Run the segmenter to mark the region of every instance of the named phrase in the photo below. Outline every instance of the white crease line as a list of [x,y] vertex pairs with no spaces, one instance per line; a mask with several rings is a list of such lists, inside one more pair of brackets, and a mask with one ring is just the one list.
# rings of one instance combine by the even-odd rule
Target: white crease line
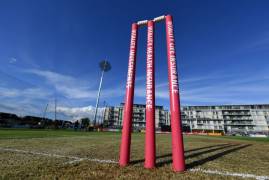
[[[97,159],[85,158],[81,158],[73,156],[68,156],[53,154],[49,153],[45,153],[29,151],[21,150],[17,149],[5,148],[1,148],[0,146],[0,150],[5,151],[22,153],[29,154],[46,156],[53,157],[61,158],[65,158],[74,159],[65,163],[66,164],[71,164],[83,161],[85,160],[94,162],[103,163],[107,163],[116,164],[119,163],[113,160],[105,160]],[[253,178],[259,180],[269,180],[269,176],[260,176],[252,174],[238,173],[224,172],[213,170],[207,170],[199,168],[193,168],[195,169],[190,169],[187,171],[194,172],[201,172],[209,174],[214,174],[226,176],[232,176],[246,178]]]
[[83,158],[79,158],[74,160],[66,162],[65,164],[72,164],[77,163],[83,161],[88,161],[102,163],[117,164],[119,163],[113,160],[105,160],[97,159]]
[[81,159],[77,159],[69,161],[63,164],[73,164],[78,163],[84,160],[82,157]]
[[69,161],[66,163],[64,164],[71,164],[77,162],[83,161],[85,160],[94,162],[105,163],[115,164],[119,163],[113,160],[107,160],[87,158],[83,158],[72,156],[67,156],[55,154],[47,153],[36,152],[32,151],[28,151],[16,149],[6,148],[1,148],[0,146],[0,150],[5,151],[21,153],[28,154],[39,155],[51,157],[62,158],[75,159],[71,161]]
[[268,180],[269,178],[269,176],[260,176],[252,174],[240,173],[223,172],[222,172],[215,170],[207,170],[199,168],[194,168],[196,169],[189,169],[189,171],[194,172],[201,172],[209,174],[214,174],[226,176],[232,176],[246,178],[253,178],[259,180]]

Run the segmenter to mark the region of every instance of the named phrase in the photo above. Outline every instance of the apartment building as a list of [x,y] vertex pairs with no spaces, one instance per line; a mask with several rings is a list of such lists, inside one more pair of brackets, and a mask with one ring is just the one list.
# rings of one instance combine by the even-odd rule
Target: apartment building
[[[190,131],[207,132],[230,132],[239,131],[244,132],[248,131],[263,132],[268,132],[269,120],[269,105],[221,105],[219,106],[183,106],[181,109],[181,116],[182,122],[184,129],[189,129]],[[104,126],[114,128],[122,128],[123,110],[124,103],[117,107],[107,107],[104,114]],[[145,105],[141,104],[134,104],[133,109],[133,128],[138,130],[145,129],[146,122],[145,119]],[[165,126],[170,126],[170,112],[164,109],[163,106],[156,106],[155,115],[155,126],[158,130]]]
[[[123,108],[125,103],[121,103],[120,106],[112,107],[107,107],[104,114],[104,126],[106,127],[117,128],[121,128],[122,126],[122,121],[124,112]],[[146,106],[143,104],[134,104],[133,107],[133,118],[132,123],[133,129],[142,130],[140,129],[145,129],[146,124],[145,117],[146,117],[145,112]],[[168,125],[170,125],[170,116],[168,111],[163,108],[163,106],[156,106],[155,109],[155,126],[158,130],[159,129],[163,126]]]
[[190,127],[191,130],[198,131],[219,131],[224,132],[245,131],[268,132],[269,112],[269,105],[221,105],[219,106],[186,106],[182,108],[182,122]]

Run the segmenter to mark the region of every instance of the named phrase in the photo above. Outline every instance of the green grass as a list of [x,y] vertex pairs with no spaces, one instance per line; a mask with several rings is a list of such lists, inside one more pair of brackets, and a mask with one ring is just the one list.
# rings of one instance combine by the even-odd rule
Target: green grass
[[[223,176],[196,172],[174,173],[171,169],[171,139],[170,134],[160,134],[156,135],[156,141],[157,148],[156,152],[157,158],[157,168],[149,170],[143,168],[144,150],[144,133],[132,133],[131,164],[123,169],[116,164],[102,164],[85,160],[74,164],[68,164],[70,159],[63,157],[51,157],[26,153],[5,151],[2,148],[14,149],[34,152],[55,154],[65,156],[74,156],[84,158],[92,158],[112,160],[118,161],[118,154],[120,143],[121,133],[115,133],[85,132],[80,132],[56,130],[35,130],[23,129],[19,130],[11,129],[0,129],[0,179],[182,179],[235,179],[235,177]],[[268,140],[261,141],[260,138],[230,137],[189,136],[188,136],[184,136],[186,164],[188,168],[198,168],[228,172],[246,173],[258,175],[264,175],[269,176],[269,144]]]
[[[240,136],[212,136],[209,138],[224,139],[232,140],[247,141],[262,142],[268,142],[269,144],[269,137],[265,138],[256,137]],[[199,136],[202,138],[208,138],[208,136]]]
[[[39,138],[58,137],[66,137],[81,136],[96,135],[100,135],[100,133],[96,132],[92,132],[90,133],[81,131],[65,130],[53,130],[35,129],[0,129],[0,139],[16,139],[35,138]],[[110,134],[114,134],[113,133],[109,132],[106,132],[106,135]]]

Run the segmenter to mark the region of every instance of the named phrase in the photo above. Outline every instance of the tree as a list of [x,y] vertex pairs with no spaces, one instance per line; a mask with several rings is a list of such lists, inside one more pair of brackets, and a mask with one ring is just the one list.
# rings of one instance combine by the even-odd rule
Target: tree
[[81,121],[81,128],[84,129],[88,127],[89,125],[90,119],[88,118],[82,118]]

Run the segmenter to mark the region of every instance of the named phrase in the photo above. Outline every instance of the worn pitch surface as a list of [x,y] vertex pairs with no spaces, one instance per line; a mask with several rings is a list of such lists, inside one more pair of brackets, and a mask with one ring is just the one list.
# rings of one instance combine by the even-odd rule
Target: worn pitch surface
[[109,179],[113,178],[118,179],[178,179],[182,178],[191,179],[239,179],[243,177],[258,179],[267,179],[269,176],[269,143],[268,139],[239,138],[225,138],[202,136],[184,136],[186,164],[188,169],[185,173],[174,173],[171,169],[171,139],[170,134],[159,134],[156,136],[157,144],[157,168],[149,170],[143,168],[144,154],[144,134],[140,133],[136,133],[132,134],[132,143],[131,162],[130,166],[124,168],[120,168],[117,163],[121,133],[84,132],[41,130],[8,130],[2,129],[0,132],[0,179],[53,179],[57,178],[62,179]]

